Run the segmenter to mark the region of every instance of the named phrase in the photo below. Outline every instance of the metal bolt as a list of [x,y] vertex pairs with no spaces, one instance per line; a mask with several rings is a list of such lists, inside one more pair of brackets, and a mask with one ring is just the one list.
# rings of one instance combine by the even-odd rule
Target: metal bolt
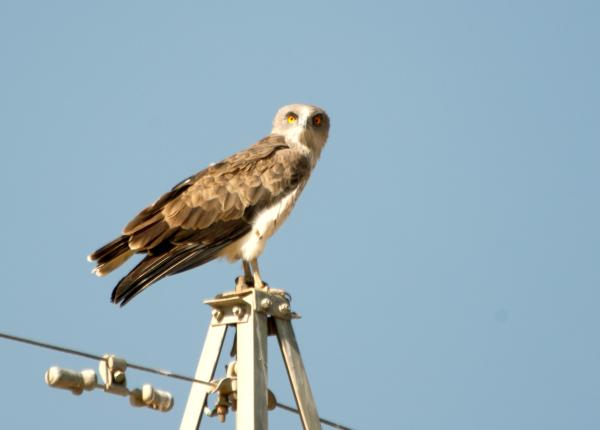
[[113,379],[116,383],[120,384],[124,382],[125,380],[125,373],[122,371],[118,370],[113,373]]
[[224,423],[225,421],[226,414],[228,413],[228,408],[229,404],[228,400],[227,395],[223,394],[224,393],[219,393],[217,399],[217,401],[215,411],[221,423]]
[[212,315],[217,321],[221,321],[222,317],[223,317],[223,313],[221,310],[217,309],[213,309],[212,311]]
[[268,390],[267,395],[268,393],[267,402],[267,406],[268,410],[272,410],[276,408],[277,404],[277,400],[275,396],[271,390]]
[[216,413],[219,418],[219,421],[222,423],[226,422],[225,421],[226,415],[228,411],[228,407],[223,405],[220,405],[216,406]]
[[283,303],[279,305],[279,311],[284,314],[288,314],[292,311],[290,311],[290,307],[289,303]]
[[228,377],[232,377],[236,376],[237,368],[237,362],[235,361],[231,361],[227,366],[226,370],[227,376]]
[[233,309],[233,314],[240,320],[243,318],[244,314],[245,313],[243,308],[239,306],[234,306]]
[[272,302],[270,298],[263,298],[260,303],[262,309],[267,310],[272,304]]

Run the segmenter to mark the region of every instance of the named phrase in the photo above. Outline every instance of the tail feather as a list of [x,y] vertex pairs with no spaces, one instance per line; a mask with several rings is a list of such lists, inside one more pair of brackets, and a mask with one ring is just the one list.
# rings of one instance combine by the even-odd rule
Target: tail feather
[[105,256],[113,252],[114,250],[123,248],[125,245],[128,249],[128,236],[123,235],[118,237],[112,241],[103,246],[91,254],[87,256],[88,261],[92,262],[96,261]]
[[111,297],[111,301],[116,304],[123,306],[149,286],[152,284],[165,277],[206,263],[216,258],[221,247],[202,247],[195,244],[187,244],[178,246],[170,252],[165,254],[155,256],[151,255],[147,255],[129,274],[122,278],[113,290]]
[[93,273],[99,276],[104,276],[124,263],[133,253],[128,244],[128,236],[123,235],[110,242],[88,256],[88,261],[92,262],[96,262],[97,266],[93,269]]
[[155,282],[167,276],[177,274],[202,265],[218,257],[222,249],[248,232],[250,228],[248,224],[241,228],[225,230],[219,239],[209,244],[202,244],[195,241],[190,242],[170,243],[167,249],[154,248],[152,253],[148,253],[144,259],[128,274],[122,278],[112,292],[111,301],[122,306],[126,304],[134,297]]

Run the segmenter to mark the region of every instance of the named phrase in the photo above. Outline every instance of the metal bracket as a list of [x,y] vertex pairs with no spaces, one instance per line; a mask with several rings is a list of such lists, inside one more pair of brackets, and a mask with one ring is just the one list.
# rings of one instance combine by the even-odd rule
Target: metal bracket
[[212,416],[217,415],[221,423],[225,422],[226,413],[227,414],[230,406],[234,412],[237,408],[237,376],[235,372],[236,362],[234,361],[227,365],[227,376],[216,381],[211,381],[217,384],[211,393],[217,393],[217,398],[215,406],[212,410],[208,409],[205,415]]
[[100,361],[99,366],[99,372],[101,377],[104,382],[104,390],[111,393],[123,396],[129,395],[129,391],[127,388],[127,384],[125,372],[127,368],[127,363],[125,359],[118,357],[114,355],[107,354],[103,355],[104,360]]
[[[207,408],[204,411],[207,416],[211,417],[217,415],[221,423],[225,422],[226,415],[230,409],[235,412],[237,409],[237,388],[236,361],[231,361],[227,367],[227,376],[218,380],[210,381],[217,384],[211,393],[217,393],[217,400],[213,409]],[[270,389],[268,392],[268,397],[267,406],[268,410],[272,410],[276,408],[277,402],[276,398]]]
[[276,318],[288,320],[300,318],[300,315],[292,311],[290,305],[289,297],[285,291],[271,288],[259,289],[250,288],[239,292],[228,292],[220,294],[213,299],[205,300],[204,303],[212,306],[212,312],[211,325],[215,326],[247,323],[252,310],[272,316]]

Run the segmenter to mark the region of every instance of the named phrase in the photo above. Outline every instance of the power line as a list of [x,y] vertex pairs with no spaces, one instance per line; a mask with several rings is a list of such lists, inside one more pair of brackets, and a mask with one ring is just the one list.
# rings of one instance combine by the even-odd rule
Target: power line
[[[337,429],[344,430],[353,430],[348,427],[342,425],[323,418],[319,418],[320,422],[327,425]],[[299,414],[299,410],[288,405],[277,402],[276,401],[276,406],[280,408],[294,413]]]
[[[6,333],[0,331],[0,337],[9,340],[37,347],[56,351],[99,361],[106,361],[107,359],[102,356],[56,345]],[[173,372],[168,370],[153,368],[133,363],[127,362],[127,367],[146,372],[188,382],[197,383],[215,388],[216,384],[209,382],[200,380]],[[350,428],[323,418],[319,418],[320,422],[324,424],[340,430],[352,430]],[[287,411],[299,414],[299,410],[291,406],[277,402],[276,406]]]
[[[0,337],[14,341],[52,350],[82,357],[95,360],[106,361],[106,358],[98,355],[80,351],[69,348],[59,346],[22,337],[0,332]],[[202,384],[214,388],[216,385],[210,382],[200,380],[179,374],[166,370],[152,368],[133,363],[127,362],[127,366],[134,369],[167,377],[180,380]]]

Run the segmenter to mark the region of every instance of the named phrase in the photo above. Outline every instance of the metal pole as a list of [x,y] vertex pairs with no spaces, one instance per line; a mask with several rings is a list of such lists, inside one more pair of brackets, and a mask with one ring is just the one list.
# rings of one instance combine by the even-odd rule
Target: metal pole
[[[210,324],[195,375],[195,379],[207,381],[213,378],[225,337],[227,325],[216,325]],[[189,395],[180,428],[180,430],[196,430],[199,428],[210,387],[205,386],[197,383],[193,383]]]
[[290,320],[276,318],[275,321],[277,332],[277,337],[296,402],[299,411],[304,430],[314,430],[321,429],[321,425],[316,406],[312,393],[296,339]]
[[256,295],[252,294],[249,306],[245,306],[246,312],[250,312],[248,322],[241,322],[237,324],[237,362],[236,366],[237,380],[237,397],[236,430],[268,430],[268,422],[267,408],[268,402],[267,377],[267,314],[256,311]]

